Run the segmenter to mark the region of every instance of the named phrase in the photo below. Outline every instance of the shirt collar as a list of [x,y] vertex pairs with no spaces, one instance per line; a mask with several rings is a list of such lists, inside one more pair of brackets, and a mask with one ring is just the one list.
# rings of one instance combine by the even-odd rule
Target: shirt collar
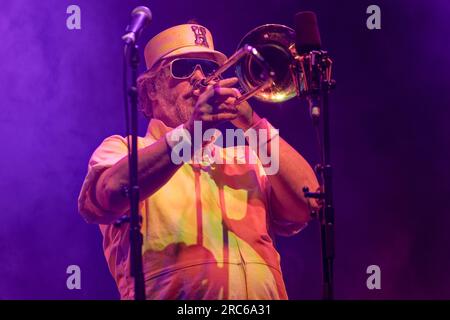
[[[171,130],[173,130],[173,128],[168,126],[162,121],[158,119],[152,118],[149,123],[146,135],[146,137],[150,137],[156,140],[160,139],[161,137]],[[210,141],[206,141],[201,144],[205,146],[217,140],[221,134],[220,130],[214,129],[215,130],[212,138]]]
[[[218,138],[221,134],[220,130],[214,129],[214,133],[210,140],[202,142],[202,147],[194,152],[194,159],[201,159],[200,162],[201,167],[206,167],[207,168],[216,162],[218,157],[220,157],[220,153],[217,145],[214,143]],[[174,129],[164,124],[162,120],[152,118],[149,123],[147,131],[146,138],[150,138],[156,140],[160,139],[163,136],[168,132]],[[192,159],[188,162],[192,164]]]
[[162,121],[158,119],[152,118],[149,123],[147,130],[146,137],[150,137],[156,140],[160,139],[162,136],[168,132],[173,129],[173,128],[166,126]]

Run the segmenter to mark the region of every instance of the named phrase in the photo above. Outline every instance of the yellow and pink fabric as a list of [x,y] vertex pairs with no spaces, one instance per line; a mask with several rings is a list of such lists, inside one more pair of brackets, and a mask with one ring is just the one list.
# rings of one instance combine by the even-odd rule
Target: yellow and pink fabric
[[[280,264],[280,259],[273,242],[273,234],[292,235],[304,226],[279,219],[270,209],[270,184],[261,164],[237,163],[239,159],[224,159],[220,165],[208,158],[200,164],[184,163],[169,181],[150,197],[141,202],[140,208],[143,219],[142,230],[144,239],[143,252],[147,299],[287,299]],[[95,184],[102,172],[127,155],[126,137],[115,135],[104,140],[91,156],[87,174],[79,198],[79,211],[88,222],[99,224],[103,237],[103,247],[108,266],[118,286],[122,299],[133,299],[133,280],[129,274],[129,244],[128,223],[117,227],[110,224],[101,224],[101,217],[107,214],[95,200]],[[139,137],[138,148],[145,148],[164,136],[170,129],[158,120],[152,118],[145,137]],[[220,157],[227,157],[240,152],[232,153],[210,142],[206,147],[215,149],[210,154]],[[251,150],[246,146],[233,147],[244,148],[246,158]],[[264,121],[257,125],[264,126]]]

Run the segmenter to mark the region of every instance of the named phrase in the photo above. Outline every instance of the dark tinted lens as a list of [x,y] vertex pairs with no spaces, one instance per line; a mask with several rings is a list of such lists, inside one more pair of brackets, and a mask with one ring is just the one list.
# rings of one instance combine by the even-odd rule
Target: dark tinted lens
[[219,66],[216,62],[208,60],[201,60],[202,62],[198,64],[201,66],[201,67],[204,74],[208,76],[209,75],[213,73],[217,70]]
[[172,66],[171,68],[173,76],[177,78],[187,78],[191,76],[195,69],[198,64],[201,67],[202,71],[206,76],[214,72],[218,68],[218,64],[216,62],[209,60],[184,58],[186,59],[177,59],[172,62]]
[[195,64],[193,65],[190,60],[186,59],[177,59],[172,62],[172,66],[171,68],[172,74],[174,77],[181,78],[187,78],[191,75],[194,70],[195,66]]

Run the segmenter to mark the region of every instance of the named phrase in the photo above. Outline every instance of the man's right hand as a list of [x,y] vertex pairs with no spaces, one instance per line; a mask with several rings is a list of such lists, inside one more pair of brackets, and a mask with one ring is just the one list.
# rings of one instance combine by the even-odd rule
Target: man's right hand
[[239,81],[237,77],[225,79],[209,84],[200,94],[196,103],[191,118],[183,125],[192,135],[194,126],[194,121],[202,121],[202,126],[203,130],[216,127],[220,122],[234,120],[237,116],[237,110],[234,105],[236,98],[240,96],[240,93],[238,89],[232,87]]

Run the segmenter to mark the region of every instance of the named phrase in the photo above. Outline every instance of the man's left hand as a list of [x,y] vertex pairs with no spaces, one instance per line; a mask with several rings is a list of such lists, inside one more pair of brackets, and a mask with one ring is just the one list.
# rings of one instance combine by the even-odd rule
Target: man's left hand
[[236,119],[232,120],[231,123],[238,128],[239,128],[245,131],[250,128],[254,124],[255,116],[258,116],[253,111],[253,110],[247,101],[245,101],[240,104],[236,106],[237,112],[238,110],[238,115]]

